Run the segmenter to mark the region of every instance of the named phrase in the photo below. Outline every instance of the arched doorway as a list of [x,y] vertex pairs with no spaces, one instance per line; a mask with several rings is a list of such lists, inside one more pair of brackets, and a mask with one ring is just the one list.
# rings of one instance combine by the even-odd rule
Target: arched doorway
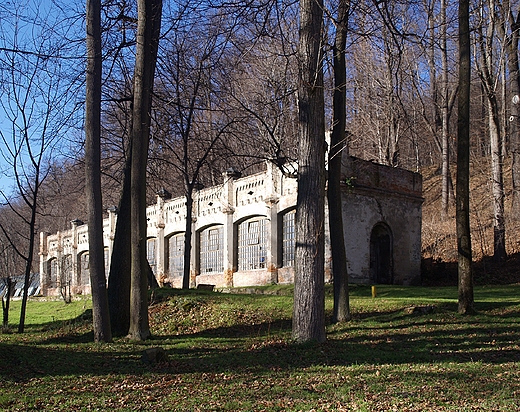
[[390,228],[385,223],[377,223],[372,230],[370,240],[370,272],[371,282],[378,284],[393,284],[393,240]]

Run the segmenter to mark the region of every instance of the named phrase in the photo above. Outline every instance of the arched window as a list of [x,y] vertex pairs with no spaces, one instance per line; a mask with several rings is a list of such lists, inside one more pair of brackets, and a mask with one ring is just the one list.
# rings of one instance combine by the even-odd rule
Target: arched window
[[104,248],[104,256],[105,274],[106,279],[108,282],[108,279],[110,271],[110,266],[111,262],[109,250],[108,248]]
[[176,235],[171,236],[168,241],[169,267],[169,273],[172,278],[176,276],[183,277],[184,261],[184,232]]
[[57,287],[58,279],[58,259],[54,258],[48,261],[48,270],[47,287],[50,288],[55,288]]
[[151,268],[153,273],[155,274],[156,272],[157,261],[156,256],[156,239],[154,238],[149,238],[147,241],[147,259]]
[[224,232],[222,224],[217,226],[212,226],[200,232],[200,253],[199,257],[200,265],[200,273],[220,273],[224,272],[223,257],[224,240],[223,236]]
[[256,218],[249,219],[239,224],[238,229],[238,270],[241,271],[256,269],[266,268],[267,252],[267,224],[266,226],[267,219],[264,217],[254,217]]
[[385,223],[377,223],[372,230],[370,240],[370,269],[371,281],[378,284],[393,284],[393,240],[390,228]]
[[61,283],[61,287],[70,287],[70,285],[72,280],[73,266],[73,262],[71,254],[63,256],[62,264]]
[[90,283],[89,262],[89,254],[87,251],[86,253],[82,253],[80,256],[80,265],[79,284],[82,285],[89,285]]
[[291,210],[283,215],[282,220],[282,267],[290,267],[294,266],[295,248],[295,210]]

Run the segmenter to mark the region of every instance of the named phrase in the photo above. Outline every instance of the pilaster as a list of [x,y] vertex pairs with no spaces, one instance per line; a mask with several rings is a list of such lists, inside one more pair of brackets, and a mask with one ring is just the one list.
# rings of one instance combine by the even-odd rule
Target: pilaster
[[171,194],[165,189],[161,189],[157,194],[157,203],[156,208],[157,212],[156,221],[157,228],[156,247],[156,257],[155,255],[156,263],[156,276],[158,283],[162,286],[167,277],[165,272],[166,262],[166,250],[164,230],[165,228],[165,202],[171,198]]
[[79,267],[79,259],[77,249],[78,251],[78,232],[77,228],[85,223],[79,219],[75,219],[71,221],[72,231],[71,238],[72,236],[71,255],[71,288],[81,285],[81,280],[79,277],[80,272]]
[[269,222],[267,250],[267,270],[271,276],[270,283],[278,283],[279,245],[278,209],[279,199],[279,195],[277,191],[279,175],[278,169],[274,167],[272,162],[267,162],[267,168],[265,202],[267,210],[266,214]]
[[48,273],[47,273],[49,269],[47,264],[48,252],[48,247],[47,242],[48,234],[44,232],[40,232],[40,243],[39,252],[40,260],[39,265],[40,271],[39,269],[40,275],[40,293],[44,296],[46,296],[48,285],[47,286]]
[[[118,209],[116,206],[112,206],[107,209],[108,214],[109,224],[108,244],[103,246],[108,247],[108,267],[105,268],[105,273],[107,273],[107,283],[108,281],[108,274],[109,274],[112,257],[113,247],[115,235],[117,220],[118,213]],[[105,240],[105,235],[104,238]]]
[[233,287],[233,274],[236,270],[234,254],[236,247],[234,224],[235,201],[234,198],[234,181],[241,176],[241,173],[231,167],[223,173],[224,182],[223,195],[223,204],[225,205],[222,210],[225,215],[224,234],[224,255],[223,259],[224,271],[224,282],[227,287]]

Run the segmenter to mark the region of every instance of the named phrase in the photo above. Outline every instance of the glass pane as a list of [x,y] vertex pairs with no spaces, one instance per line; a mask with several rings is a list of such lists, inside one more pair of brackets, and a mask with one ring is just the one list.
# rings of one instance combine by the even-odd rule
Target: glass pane
[[209,273],[213,272],[220,273],[224,272],[223,261],[223,226],[218,227],[214,227],[206,229],[200,233],[200,273]]
[[267,243],[266,218],[254,218],[244,222],[239,225],[238,236],[238,266],[239,270],[248,270],[266,268],[267,249],[266,247]]
[[148,239],[147,242],[147,259],[154,274],[156,273],[156,239]]
[[83,253],[80,258],[80,284],[83,285],[88,285],[90,284],[89,263],[89,254],[87,253]]
[[286,267],[290,266],[294,266],[295,244],[295,211],[291,211],[283,215],[283,227],[282,260],[282,266]]
[[182,276],[184,267],[184,233],[176,235],[169,238],[168,247],[169,245],[169,273],[171,277],[178,276]]

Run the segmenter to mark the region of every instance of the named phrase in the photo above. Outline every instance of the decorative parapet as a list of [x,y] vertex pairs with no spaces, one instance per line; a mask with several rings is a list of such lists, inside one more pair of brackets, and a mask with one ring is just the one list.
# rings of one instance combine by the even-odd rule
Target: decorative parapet
[[40,240],[39,255],[42,256],[46,256],[48,253],[47,233],[43,232],[40,232]]
[[222,212],[223,208],[227,205],[223,198],[223,186],[216,186],[210,188],[204,189],[196,193],[194,205],[196,205],[196,215],[200,217],[206,217]]
[[158,226],[158,222],[159,216],[161,213],[161,209],[159,205],[155,204],[156,205],[148,206],[146,210],[147,226],[148,230],[155,230]]
[[109,242],[110,242],[112,229],[110,224],[110,220],[108,219],[104,219],[103,222],[103,238],[105,246],[107,246]]
[[56,234],[48,236],[46,240],[47,240],[47,248],[48,254],[52,255],[56,255],[58,252],[62,250],[61,241],[61,237],[60,232],[57,232]]
[[65,255],[69,255],[73,254],[75,240],[73,230],[69,231],[67,231],[67,233],[63,235],[62,242],[62,246],[63,254]]
[[176,198],[169,201],[165,202],[164,211],[164,220],[165,224],[178,223],[186,220],[186,198],[181,196],[180,198]]
[[245,206],[249,204],[262,202],[266,194],[265,186],[267,177],[265,173],[260,173],[237,180],[235,184],[235,197],[234,206],[238,207]]
[[88,230],[88,225],[82,225],[84,226],[79,227],[77,231],[77,242],[78,250],[85,251],[83,250],[88,250],[89,241]]

